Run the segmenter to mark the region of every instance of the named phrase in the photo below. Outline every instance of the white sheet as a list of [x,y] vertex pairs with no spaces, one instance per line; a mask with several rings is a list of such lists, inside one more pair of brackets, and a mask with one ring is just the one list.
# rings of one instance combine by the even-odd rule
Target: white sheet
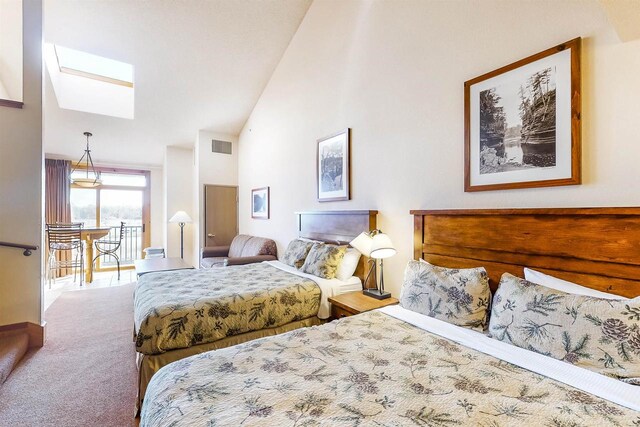
[[397,305],[381,308],[379,311],[423,329],[451,340],[460,344],[561,382],[636,411],[640,411],[640,387],[624,383],[618,380],[527,350],[488,337],[476,331],[464,328],[430,317],[411,311]]
[[362,289],[362,282],[358,277],[353,276],[347,281],[343,281],[336,279],[325,279],[309,274],[301,272],[295,268],[278,261],[263,261],[279,269],[301,277],[307,278],[315,282],[321,288],[321,298],[318,316],[321,319],[326,319],[330,317],[331,313],[331,306],[327,298],[347,292],[354,291]]

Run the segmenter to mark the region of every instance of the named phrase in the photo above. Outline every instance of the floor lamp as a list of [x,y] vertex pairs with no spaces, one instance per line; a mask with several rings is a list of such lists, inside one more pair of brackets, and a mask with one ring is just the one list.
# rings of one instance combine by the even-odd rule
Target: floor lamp
[[173,215],[169,221],[171,223],[178,223],[180,227],[180,238],[181,250],[180,255],[183,260],[184,256],[184,227],[186,223],[191,223],[192,221],[191,217],[184,211],[179,211]]

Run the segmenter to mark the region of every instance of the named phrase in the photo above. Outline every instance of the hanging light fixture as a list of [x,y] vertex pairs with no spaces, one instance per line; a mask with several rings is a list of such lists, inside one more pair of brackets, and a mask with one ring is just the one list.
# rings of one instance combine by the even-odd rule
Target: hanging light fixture
[[[93,134],[89,132],[83,132],[87,139],[86,146],[84,153],[71,172],[70,177],[72,183],[78,186],[88,188],[94,188],[99,186],[103,183],[98,173],[96,170],[91,157],[89,146],[89,138]],[[73,174],[82,164],[83,160],[85,160],[85,176],[73,176]]]

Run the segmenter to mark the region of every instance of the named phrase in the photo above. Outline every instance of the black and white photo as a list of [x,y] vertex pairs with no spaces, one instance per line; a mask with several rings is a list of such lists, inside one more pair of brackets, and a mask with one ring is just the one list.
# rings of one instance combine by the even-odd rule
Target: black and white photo
[[262,187],[264,188],[253,189],[251,195],[252,199],[251,203],[252,209],[252,218],[257,219],[269,219],[270,215],[270,187]]
[[317,157],[317,193],[319,201],[330,201],[349,200],[350,196],[349,187],[349,161],[350,129],[345,130],[322,139],[318,140]]
[[472,80],[465,83],[465,131],[466,135],[465,160],[465,191],[470,191],[575,184],[580,182],[579,169],[580,131],[579,98],[580,88],[579,59],[580,39],[576,39]]

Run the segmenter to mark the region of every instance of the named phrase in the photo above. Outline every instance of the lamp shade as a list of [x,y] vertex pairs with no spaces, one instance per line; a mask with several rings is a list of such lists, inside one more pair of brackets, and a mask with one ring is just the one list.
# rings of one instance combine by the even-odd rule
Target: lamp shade
[[372,239],[368,233],[363,232],[350,242],[350,245],[357,250],[364,256],[369,257],[371,253],[372,243]]
[[388,258],[395,255],[397,251],[394,247],[389,236],[383,233],[377,233],[373,238],[371,242],[370,257],[378,259]]
[[87,188],[94,188],[98,187],[102,184],[102,180],[96,175],[94,178],[82,177],[76,177],[72,178],[72,183],[80,187]]
[[192,221],[191,217],[184,211],[177,211],[169,220],[169,222],[174,223],[191,223]]

